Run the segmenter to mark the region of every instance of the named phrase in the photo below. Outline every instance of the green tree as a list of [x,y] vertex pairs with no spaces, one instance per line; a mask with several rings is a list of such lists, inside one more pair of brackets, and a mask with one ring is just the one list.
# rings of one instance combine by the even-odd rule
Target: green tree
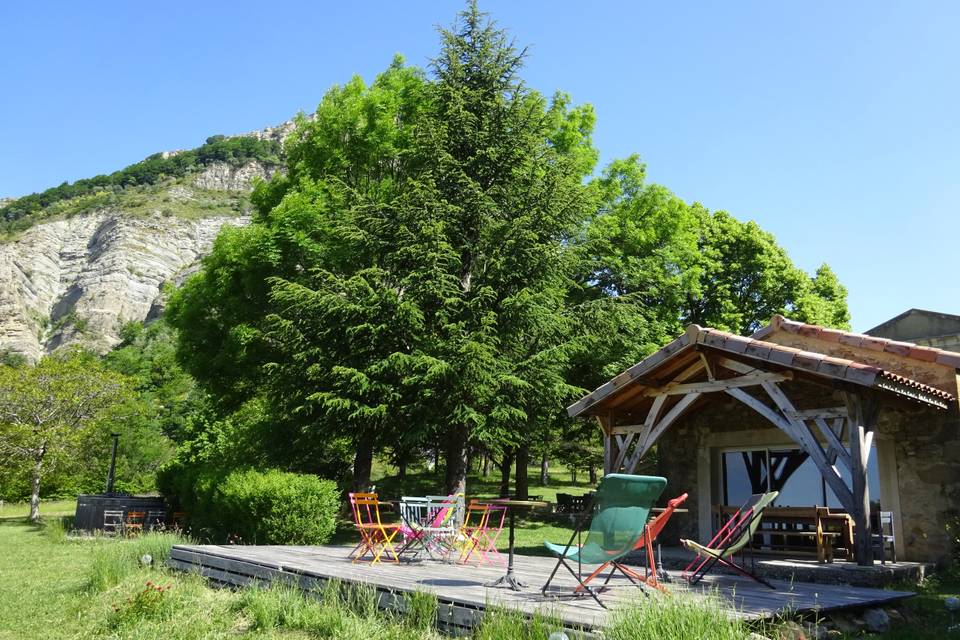
[[[384,265],[383,223],[404,191],[411,164],[410,142],[426,97],[423,73],[397,60],[368,87],[358,78],[327,93],[312,119],[300,118],[287,146],[288,175],[260,185],[253,196],[259,212],[250,227],[221,234],[201,272],[176,293],[170,304],[170,323],[181,329],[178,351],[182,363],[217,400],[221,418],[259,398],[259,406],[272,417],[274,428],[261,442],[281,439],[284,452],[331,451],[330,442],[345,437],[354,442],[354,473],[357,484],[368,484],[374,446],[384,439],[384,432],[400,432],[396,367],[406,341],[402,323],[417,320],[405,313],[404,293]],[[231,420],[221,425],[234,430],[238,421]],[[284,462],[298,466],[291,456]],[[215,417],[208,426],[220,424]]]
[[433,303],[421,305],[425,312],[424,353],[436,361],[440,377],[423,376],[414,380],[435,397],[434,420],[446,429],[446,486],[448,491],[462,491],[465,487],[467,446],[472,437],[484,443],[514,440],[537,419],[535,397],[564,395],[566,317],[563,307],[570,267],[563,244],[587,212],[590,201],[582,182],[596,158],[590,140],[594,118],[591,109],[569,109],[567,98],[560,93],[551,101],[526,88],[519,76],[525,53],[516,49],[507,37],[472,3],[450,30],[441,30],[442,48],[433,65],[435,80],[429,131],[419,140],[429,169],[419,180],[429,194],[443,251]]
[[65,356],[47,356],[32,367],[0,366],[0,450],[7,461],[30,466],[31,486],[30,520],[39,520],[39,502],[43,475],[76,460],[84,442],[99,423],[117,418],[131,410],[131,394],[125,380],[119,375],[104,369],[94,356],[78,352]]

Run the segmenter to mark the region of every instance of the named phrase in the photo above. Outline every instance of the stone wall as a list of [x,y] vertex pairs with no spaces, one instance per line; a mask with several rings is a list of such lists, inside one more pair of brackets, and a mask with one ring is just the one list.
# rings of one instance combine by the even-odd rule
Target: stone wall
[[944,562],[950,560],[953,543],[948,527],[956,524],[960,511],[960,418],[954,413],[930,411],[919,405],[902,405],[895,407],[888,406],[881,409],[877,433],[891,436],[894,443],[900,498],[902,548],[908,560]]
[[[893,449],[897,476],[880,461],[884,503],[899,508],[902,527],[898,534],[898,554],[901,559],[943,563],[950,560],[952,541],[947,528],[960,512],[960,417],[956,412],[948,413],[884,395],[877,427],[877,439]],[[784,434],[743,404],[725,395],[717,394],[706,404],[677,422],[658,442],[658,473],[669,479],[663,502],[686,491],[690,494],[685,506],[690,512],[675,515],[663,536],[664,544],[674,544],[681,537],[699,540],[700,477],[716,478],[718,470],[711,468],[709,475],[701,473],[700,465],[717,463],[709,449],[729,443],[750,441],[753,445],[780,445],[787,441]],[[839,395],[812,385],[795,382],[782,386],[798,408],[842,406]],[[899,490],[898,501],[888,494],[897,486]],[[716,487],[711,502],[716,502]]]

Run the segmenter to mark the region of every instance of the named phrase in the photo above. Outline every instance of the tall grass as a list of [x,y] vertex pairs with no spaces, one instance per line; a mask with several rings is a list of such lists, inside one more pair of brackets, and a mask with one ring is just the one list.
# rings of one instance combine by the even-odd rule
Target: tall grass
[[748,637],[754,629],[740,619],[731,618],[728,606],[717,598],[693,598],[670,596],[656,596],[634,605],[627,605],[614,611],[604,635],[607,640],[726,640],[742,640]]
[[549,614],[538,613],[533,615],[531,619],[527,619],[525,615],[519,611],[488,605],[480,624],[473,636],[473,640],[547,640],[552,633],[563,630],[564,626],[556,617]]
[[189,541],[184,537],[175,533],[150,532],[136,538],[110,541],[95,550],[88,574],[88,590],[95,593],[111,588],[142,566],[144,561],[155,566],[162,566],[169,557],[172,546]]
[[248,619],[252,629],[267,632],[275,630],[287,630],[304,631],[314,638],[346,640],[438,640],[442,637],[435,630],[437,603],[435,598],[428,594],[413,594],[405,603],[405,615],[399,616],[378,610],[378,593],[371,587],[347,586],[332,580],[323,588],[313,592],[306,592],[291,586],[274,583],[263,588],[252,587],[242,590],[234,610]]
[[72,517],[66,516],[54,516],[49,518],[45,517],[41,521],[43,535],[51,542],[56,543],[61,543],[66,541],[69,524],[72,524]]

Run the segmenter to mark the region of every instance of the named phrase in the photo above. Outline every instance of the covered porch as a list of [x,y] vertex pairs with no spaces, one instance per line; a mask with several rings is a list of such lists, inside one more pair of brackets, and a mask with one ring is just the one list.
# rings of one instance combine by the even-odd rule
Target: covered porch
[[[690,517],[678,523],[680,536],[707,541],[727,509],[734,508],[753,492],[780,491],[780,496],[757,539],[760,546],[784,556],[855,560],[861,566],[873,566],[876,552],[874,532],[889,527],[899,560],[942,563],[950,550],[941,530],[960,499],[960,479],[950,458],[960,455],[956,394],[960,354],[793,322],[776,315],[770,325],[748,338],[693,325],[683,335],[567,408],[571,416],[594,416],[604,433],[605,472],[655,472],[668,478],[668,495],[690,492]],[[924,459],[924,453],[947,453],[938,460]],[[934,475],[917,466],[938,467]]]

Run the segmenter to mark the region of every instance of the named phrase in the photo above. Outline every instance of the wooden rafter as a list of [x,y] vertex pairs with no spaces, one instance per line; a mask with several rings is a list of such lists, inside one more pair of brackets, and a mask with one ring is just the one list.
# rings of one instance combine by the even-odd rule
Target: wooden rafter
[[774,373],[768,372],[746,374],[732,378],[689,383],[670,383],[661,387],[650,388],[644,393],[651,397],[663,395],[678,395],[692,393],[707,393],[721,391],[731,388],[754,386],[767,382],[780,382],[793,379],[792,372]]

